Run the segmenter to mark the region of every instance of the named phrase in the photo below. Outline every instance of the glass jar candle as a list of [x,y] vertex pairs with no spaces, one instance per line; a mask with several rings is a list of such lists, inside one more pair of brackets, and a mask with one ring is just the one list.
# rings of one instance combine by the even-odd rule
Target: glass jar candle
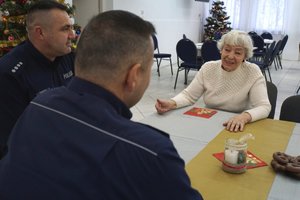
[[222,165],[222,169],[227,172],[232,173],[243,173],[246,171],[247,163],[247,142],[240,143],[238,140],[234,139],[227,139],[225,143],[224,158]]

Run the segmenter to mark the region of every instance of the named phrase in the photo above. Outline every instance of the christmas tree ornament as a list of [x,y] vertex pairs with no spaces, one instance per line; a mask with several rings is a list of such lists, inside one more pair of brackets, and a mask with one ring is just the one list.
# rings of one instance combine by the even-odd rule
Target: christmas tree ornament
[[14,39],[14,36],[10,35],[8,38],[9,41],[14,41],[15,37]]
[[7,29],[6,29],[3,31],[4,35],[8,35],[10,31]]
[[8,10],[4,10],[3,12],[3,16],[9,16],[10,14]]

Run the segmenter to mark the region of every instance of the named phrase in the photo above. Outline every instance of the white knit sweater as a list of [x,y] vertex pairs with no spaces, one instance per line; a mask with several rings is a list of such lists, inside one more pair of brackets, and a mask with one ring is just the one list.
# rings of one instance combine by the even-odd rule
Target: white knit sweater
[[201,68],[189,86],[173,98],[177,105],[177,108],[193,104],[203,95],[203,100],[207,107],[236,113],[247,112],[252,116],[252,122],[267,117],[271,109],[271,106],[268,97],[265,78],[257,65],[244,61],[236,70],[229,72],[222,69],[220,60],[218,61],[213,61],[205,63]]

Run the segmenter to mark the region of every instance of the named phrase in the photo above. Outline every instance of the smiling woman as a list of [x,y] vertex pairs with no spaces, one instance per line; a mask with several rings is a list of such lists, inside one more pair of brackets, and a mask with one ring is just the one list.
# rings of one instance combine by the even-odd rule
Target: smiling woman
[[226,71],[231,72],[229,71],[234,71],[237,67],[241,65],[241,64],[244,60],[245,56],[245,50],[243,47],[239,46],[237,46],[225,45],[221,51],[222,58],[221,56],[222,62],[222,68]]
[[239,67],[244,61],[252,57],[253,53],[253,47],[251,38],[243,32],[239,31],[233,31],[228,34],[224,35],[224,37],[220,40],[218,44],[218,48],[221,50],[222,68],[226,71],[233,71]]
[[271,106],[268,98],[265,79],[257,65],[246,61],[252,54],[253,45],[250,37],[247,33],[242,31],[233,30],[222,36],[222,37],[218,43],[218,47],[221,52],[221,60],[206,62],[201,68],[189,86],[176,96],[169,100],[165,100],[159,99],[155,105],[158,113],[162,114],[170,110],[190,105],[196,102],[199,98],[203,96],[203,100],[207,107],[232,112],[238,113],[237,115],[229,119],[223,123],[227,130],[232,131],[243,131],[244,127],[247,123],[255,121],[267,117],[271,109]]

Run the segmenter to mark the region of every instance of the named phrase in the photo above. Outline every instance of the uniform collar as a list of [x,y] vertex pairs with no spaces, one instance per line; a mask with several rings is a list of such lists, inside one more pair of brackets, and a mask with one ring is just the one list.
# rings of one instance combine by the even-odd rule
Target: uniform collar
[[34,59],[38,61],[39,62],[43,63],[43,66],[45,66],[53,68],[54,66],[58,66],[55,64],[60,62],[58,61],[62,58],[60,57],[55,57],[57,58],[53,61],[50,60],[46,57],[39,51],[34,46],[29,40],[28,40],[23,44],[25,48],[26,46],[29,47],[24,49],[30,49],[29,53],[34,57]]
[[99,97],[103,99],[114,107],[117,112],[118,113],[124,117],[130,119],[132,116],[132,114],[128,107],[119,99],[117,97],[107,90],[97,85],[79,78],[77,77],[73,77],[71,81],[67,86],[69,89],[78,93],[86,93]]

